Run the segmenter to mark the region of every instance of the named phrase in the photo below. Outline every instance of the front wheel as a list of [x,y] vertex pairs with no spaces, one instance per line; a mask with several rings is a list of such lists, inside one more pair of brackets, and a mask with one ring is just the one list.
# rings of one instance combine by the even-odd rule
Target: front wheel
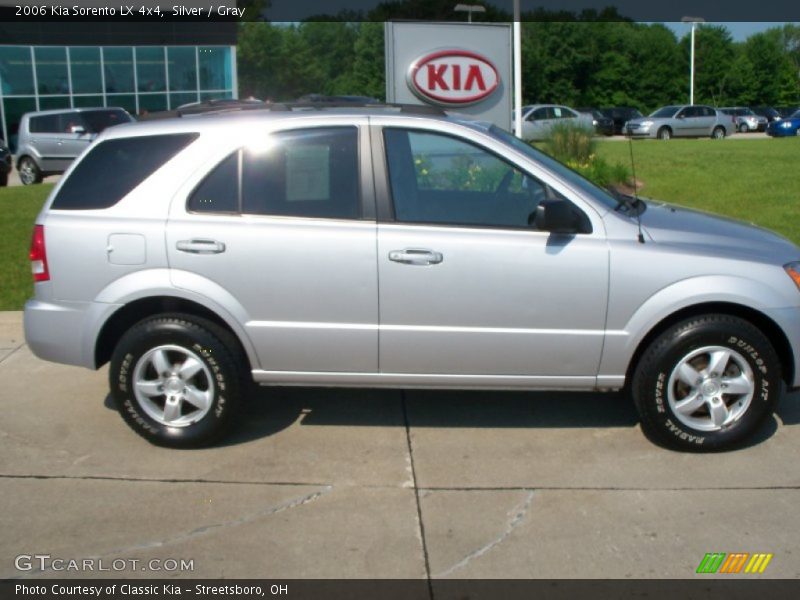
[[749,127],[746,123],[742,123],[739,127],[739,132],[741,133],[745,133],[749,132]]
[[646,349],[634,373],[631,389],[644,432],[653,440],[672,449],[700,452],[727,449],[747,439],[772,412],[780,394],[781,366],[775,350],[762,332],[746,321],[734,316],[711,314],[686,320],[673,326],[663,333]]
[[663,140],[667,140],[671,139],[672,135],[672,131],[667,127],[662,127],[657,133],[657,135],[658,139]]
[[725,138],[726,134],[725,129],[719,126],[714,128],[713,132],[711,137],[714,139],[721,139]]
[[18,167],[19,176],[20,180],[23,185],[29,185],[41,183],[43,177],[41,171],[32,158],[25,156],[20,161]]
[[113,355],[109,372],[112,395],[123,418],[137,433],[156,445],[183,448],[206,446],[220,438],[231,425],[239,406],[244,377],[237,360],[233,339],[226,331],[203,319],[178,314],[159,316],[142,321],[123,335]]

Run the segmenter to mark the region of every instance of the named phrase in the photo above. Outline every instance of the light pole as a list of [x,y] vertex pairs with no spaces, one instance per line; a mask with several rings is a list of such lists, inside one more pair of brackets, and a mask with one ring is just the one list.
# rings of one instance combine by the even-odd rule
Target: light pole
[[486,9],[483,5],[469,4],[457,4],[453,10],[456,12],[468,12],[468,22],[471,23],[472,21],[472,12],[485,13]]
[[513,67],[514,89],[514,100],[512,111],[515,132],[514,133],[518,138],[522,139],[522,79],[521,56],[521,33],[520,10],[520,0],[514,0],[513,10],[514,14],[513,33]]
[[695,30],[697,23],[705,23],[705,20],[701,17],[683,16],[681,21],[685,23],[691,23],[690,61],[690,105],[694,105],[694,83],[695,61]]

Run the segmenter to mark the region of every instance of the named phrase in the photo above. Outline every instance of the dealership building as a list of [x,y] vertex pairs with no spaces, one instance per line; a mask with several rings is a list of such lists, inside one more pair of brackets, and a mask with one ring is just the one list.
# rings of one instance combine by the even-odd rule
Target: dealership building
[[48,23],[0,23],[0,136],[15,150],[20,116],[29,111],[77,107],[122,107],[133,115],[172,109],[183,104],[211,99],[237,97],[236,44],[236,23],[225,22],[203,23],[104,23]]

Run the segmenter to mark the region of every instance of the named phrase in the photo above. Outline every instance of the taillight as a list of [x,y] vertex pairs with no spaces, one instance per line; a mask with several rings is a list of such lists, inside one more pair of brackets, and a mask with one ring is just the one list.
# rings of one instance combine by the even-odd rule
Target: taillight
[[36,282],[47,281],[50,279],[47,261],[44,234],[44,225],[35,225],[33,232],[29,256],[31,262],[31,266],[34,279]]

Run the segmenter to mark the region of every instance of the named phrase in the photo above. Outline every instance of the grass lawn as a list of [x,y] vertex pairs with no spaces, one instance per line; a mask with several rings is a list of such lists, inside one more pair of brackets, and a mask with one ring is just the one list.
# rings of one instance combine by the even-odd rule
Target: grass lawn
[[28,257],[34,220],[54,184],[42,184],[33,186],[5,187],[0,188],[0,283],[0,310],[21,310],[25,300],[31,296],[33,287],[30,263]]
[[[640,195],[722,214],[758,224],[774,230],[800,245],[800,180],[798,176],[798,159],[800,155],[800,138],[776,139],[733,139],[720,141],[706,140],[634,141],[633,146],[637,178],[643,183]],[[27,187],[0,188],[0,310],[20,310],[24,302],[32,293],[32,280],[28,255],[33,222],[52,186],[45,184]],[[609,161],[630,165],[629,142],[601,140],[597,145],[597,153]]]
[[[760,225],[780,233],[800,245],[800,138],[768,139],[737,139],[737,137],[723,140],[699,139],[661,141],[657,140],[638,140],[633,142],[633,148],[636,177],[643,185],[639,192],[641,196],[657,199],[722,214]],[[597,154],[612,163],[620,162],[630,169],[629,142],[602,140],[597,143]]]

